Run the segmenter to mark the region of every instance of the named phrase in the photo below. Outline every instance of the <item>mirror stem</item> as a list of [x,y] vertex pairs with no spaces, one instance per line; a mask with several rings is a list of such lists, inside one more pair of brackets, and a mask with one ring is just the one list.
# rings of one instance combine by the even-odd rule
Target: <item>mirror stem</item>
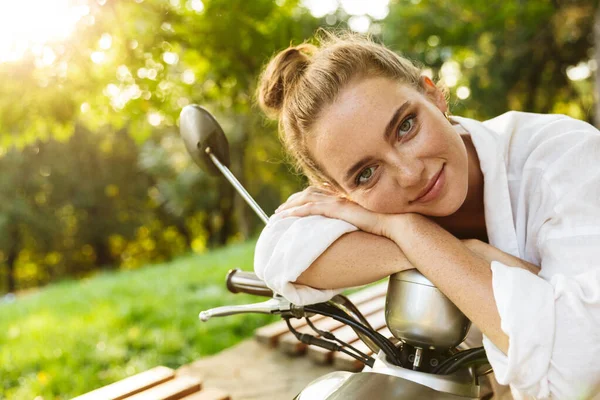
[[267,215],[254,200],[227,167],[222,164],[215,155],[211,151],[209,146],[205,150],[213,162],[226,178],[234,187],[242,197],[261,219],[266,225],[268,223],[269,219]]

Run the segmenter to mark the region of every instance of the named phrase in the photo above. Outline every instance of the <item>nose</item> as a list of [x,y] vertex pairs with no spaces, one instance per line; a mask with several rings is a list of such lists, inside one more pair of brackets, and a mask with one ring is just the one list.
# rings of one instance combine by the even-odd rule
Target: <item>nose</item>
[[393,176],[398,187],[407,190],[411,190],[415,192],[422,188],[427,179],[426,175],[425,166],[423,160],[404,154],[402,155],[397,153],[391,157],[390,164]]

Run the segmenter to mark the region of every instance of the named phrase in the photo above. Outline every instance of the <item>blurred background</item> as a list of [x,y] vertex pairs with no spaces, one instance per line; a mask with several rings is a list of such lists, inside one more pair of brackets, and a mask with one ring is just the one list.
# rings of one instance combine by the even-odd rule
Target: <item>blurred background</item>
[[[252,268],[252,249],[262,224],[223,178],[210,177],[193,165],[178,136],[178,115],[183,106],[197,102],[217,116],[230,142],[233,172],[268,214],[306,182],[289,167],[277,138],[276,124],[265,120],[252,99],[262,66],[277,51],[311,38],[318,28],[347,29],[367,34],[421,65],[427,74],[449,87],[452,113],[483,120],[510,110],[566,114],[598,125],[600,117],[596,79],[600,52],[600,17],[597,1],[573,0],[154,0],[23,0],[0,3],[0,389],[11,398],[57,398],[79,393],[161,363],[174,367],[228,346],[270,319],[240,318],[219,325],[219,337],[197,344],[213,331],[198,326],[195,317],[205,299],[210,306],[233,301],[221,293],[223,273],[230,267]],[[252,301],[242,296],[236,302]]]

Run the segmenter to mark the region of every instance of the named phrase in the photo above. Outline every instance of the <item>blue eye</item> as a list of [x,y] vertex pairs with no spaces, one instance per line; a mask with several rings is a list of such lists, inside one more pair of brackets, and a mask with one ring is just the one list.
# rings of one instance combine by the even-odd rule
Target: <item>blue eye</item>
[[415,117],[412,115],[407,118],[402,122],[398,128],[398,137],[401,138],[405,136],[407,134],[413,129]]
[[357,176],[356,181],[356,185],[359,186],[366,183],[371,179],[374,174],[376,167],[372,166],[374,167],[369,167],[362,170],[360,174]]

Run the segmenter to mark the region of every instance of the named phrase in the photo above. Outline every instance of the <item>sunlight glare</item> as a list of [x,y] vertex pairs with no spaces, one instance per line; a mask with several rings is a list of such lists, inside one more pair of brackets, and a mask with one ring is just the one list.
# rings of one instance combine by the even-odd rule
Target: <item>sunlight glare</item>
[[[367,15],[376,20],[384,19],[389,14],[389,0],[307,0],[302,0],[301,4],[310,11],[315,18],[320,18],[335,13],[340,5],[346,13],[352,16],[365,16]],[[364,18],[359,18],[355,24],[359,25],[364,30],[365,22]]]
[[105,53],[101,51],[98,51],[91,53],[90,57],[92,61],[96,64],[100,64],[104,62],[105,58]]
[[454,87],[457,83],[461,76],[460,65],[455,60],[445,61],[440,70],[441,79],[446,86],[450,87]]
[[160,113],[156,112],[150,112],[147,116],[148,122],[153,126],[158,126],[162,123],[163,119],[163,117]]
[[348,25],[350,29],[356,32],[362,33],[366,33],[369,29],[371,22],[370,18],[365,15],[356,15],[351,17],[348,21]]
[[0,63],[17,61],[35,46],[67,39],[74,29],[78,21],[91,11],[84,0],[20,0],[18,1],[0,1]]
[[101,49],[106,50],[110,49],[112,45],[112,37],[110,34],[106,33],[103,33],[101,37],[98,44]]
[[341,6],[349,15],[359,16],[368,15],[373,18],[378,20],[383,19],[389,14],[389,0],[372,0],[368,1],[360,0],[341,0]]
[[568,78],[572,81],[577,81],[587,79],[591,74],[591,70],[587,63],[581,62],[575,66],[571,66],[567,67],[566,72]]
[[456,93],[458,98],[462,100],[463,100],[469,97],[471,92],[469,88],[465,86],[460,86],[459,88],[458,86]]
[[338,0],[303,0],[302,3],[303,6],[309,9],[313,17],[317,18],[321,18],[336,11],[338,7]]

